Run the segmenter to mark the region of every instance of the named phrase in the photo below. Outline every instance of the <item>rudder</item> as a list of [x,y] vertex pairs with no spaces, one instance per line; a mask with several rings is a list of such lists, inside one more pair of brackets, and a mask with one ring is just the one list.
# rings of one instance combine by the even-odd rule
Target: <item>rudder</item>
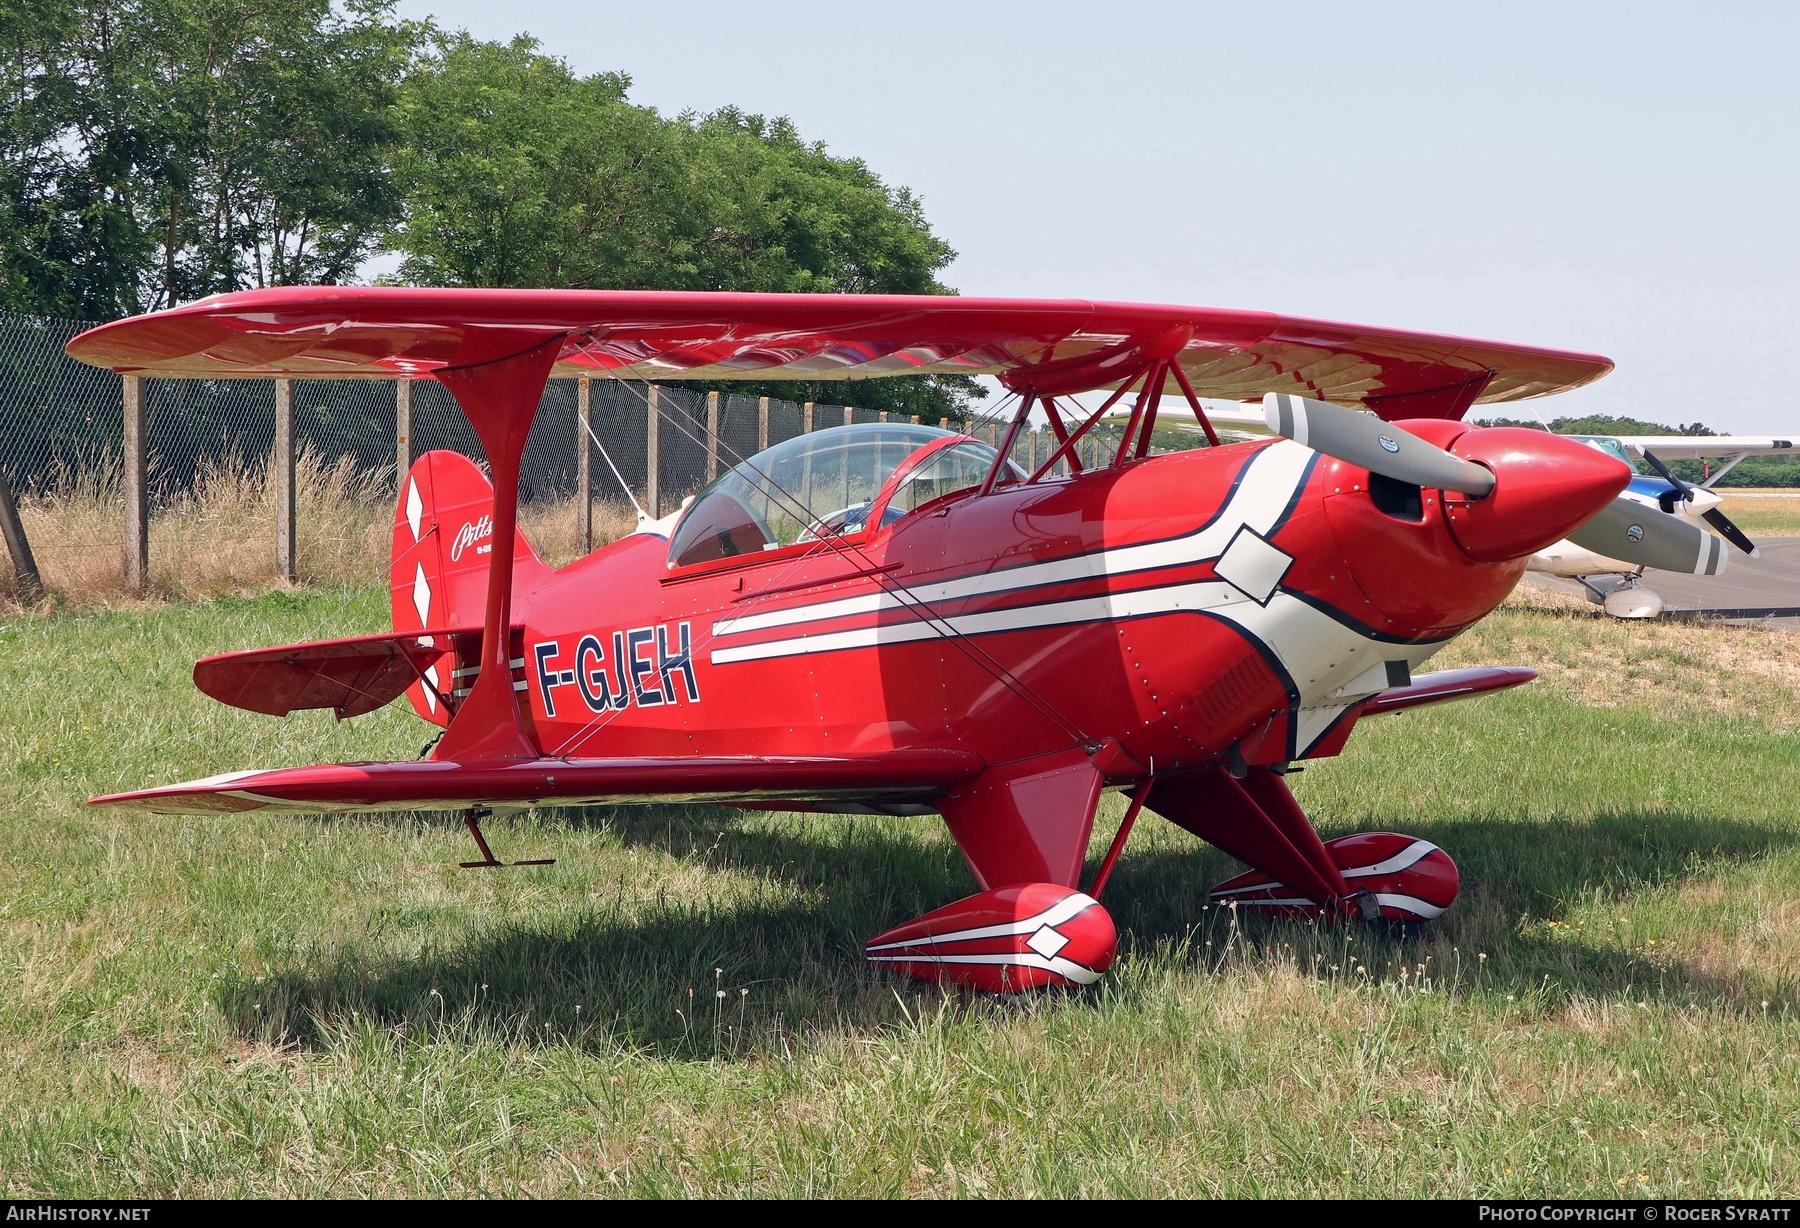
[[[418,457],[402,481],[393,528],[390,579],[392,620],[396,632],[451,628],[480,631],[484,617],[493,529],[493,488],[480,467],[461,453],[435,449]],[[515,532],[514,594],[540,583],[549,571],[521,533]],[[449,713],[433,692],[417,682],[405,692],[418,715],[433,723],[447,725]],[[452,679],[430,676],[448,665],[448,659],[427,673],[428,682],[444,695],[453,693]]]

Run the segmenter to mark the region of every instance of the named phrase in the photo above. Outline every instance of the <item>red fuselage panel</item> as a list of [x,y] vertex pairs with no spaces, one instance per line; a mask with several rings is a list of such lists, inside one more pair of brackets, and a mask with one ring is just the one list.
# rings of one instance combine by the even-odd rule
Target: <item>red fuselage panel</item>
[[[862,540],[747,556],[732,566],[670,570],[665,538],[638,533],[567,568],[522,599],[527,691],[544,753],[588,756],[759,753],[851,755],[925,746],[957,746],[995,764],[1110,735],[1139,763],[1174,767],[1212,761],[1251,731],[1276,723],[1275,759],[1301,754],[1356,698],[1341,686],[1389,658],[1413,665],[1511,590],[1524,563],[1478,564],[1457,547],[1435,505],[1420,522],[1397,521],[1368,502],[1366,475],[1279,440],[1180,453],[1060,481],[1004,487],[910,515]],[[1353,559],[1338,549],[1348,520],[1354,520]]]

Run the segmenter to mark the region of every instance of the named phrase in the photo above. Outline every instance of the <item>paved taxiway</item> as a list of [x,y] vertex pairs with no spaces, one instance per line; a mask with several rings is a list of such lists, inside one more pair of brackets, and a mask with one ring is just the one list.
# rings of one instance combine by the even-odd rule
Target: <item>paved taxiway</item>
[[[1766,618],[1800,630],[1800,537],[1766,537],[1757,542],[1762,556],[1755,559],[1734,550],[1724,575],[1713,577],[1695,577],[1657,571],[1647,573],[1643,582],[1665,600],[1665,617],[1716,611],[1732,621]],[[1583,591],[1576,581],[1537,575],[1538,580],[1576,594]],[[1763,611],[1781,611],[1771,616]]]

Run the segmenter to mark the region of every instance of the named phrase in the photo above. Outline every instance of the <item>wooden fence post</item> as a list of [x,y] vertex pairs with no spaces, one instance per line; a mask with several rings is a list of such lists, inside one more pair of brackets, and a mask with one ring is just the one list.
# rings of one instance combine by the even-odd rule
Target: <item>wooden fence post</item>
[[413,381],[408,379],[396,380],[396,492],[401,494],[400,487],[404,482],[413,462],[411,420]]
[[297,578],[296,554],[295,465],[291,380],[277,378],[274,382],[275,404],[275,427],[272,459],[275,485],[276,569],[281,579],[291,582]]
[[764,396],[759,398],[758,407],[758,452],[765,450],[769,447],[770,407],[770,397]]
[[844,425],[848,426],[854,424],[853,412],[853,408],[849,406],[843,407]]
[[914,425],[919,425],[921,421],[921,416],[917,414],[909,415],[909,422]]
[[646,453],[646,492],[645,503],[652,519],[660,518],[659,430],[660,408],[659,387],[650,383],[646,400],[648,409]]
[[42,583],[11,491],[4,474],[0,471],[0,528],[11,556],[21,595],[27,604],[34,603],[43,596]]
[[579,547],[583,555],[593,551],[592,503],[593,499],[591,461],[592,454],[591,427],[591,378],[581,376],[577,382],[577,422],[578,488],[577,507]]
[[889,411],[880,411],[878,415],[878,422],[885,424],[889,421]]
[[125,506],[124,571],[125,587],[133,593],[142,593],[147,585],[148,557],[148,515],[145,417],[142,394],[142,377],[127,374],[123,379],[123,490]]
[[718,476],[720,442],[720,394],[716,391],[712,391],[707,394],[707,420],[706,424],[707,440],[706,482],[710,483]]
[[[802,487],[801,499],[804,506],[810,511],[813,501],[813,472],[814,458],[810,452],[803,457],[801,477]],[[810,434],[814,431],[815,403],[810,401],[803,404],[803,433]]]

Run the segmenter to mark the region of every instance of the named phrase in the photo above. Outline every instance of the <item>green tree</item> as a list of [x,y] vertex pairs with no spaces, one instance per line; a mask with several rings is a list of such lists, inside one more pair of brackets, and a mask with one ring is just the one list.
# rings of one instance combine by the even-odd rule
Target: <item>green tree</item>
[[919,201],[906,188],[890,188],[859,159],[834,157],[820,143],[804,143],[789,119],[770,120],[729,108],[707,115],[685,115],[678,120],[687,178],[685,195],[693,207],[689,224],[700,229],[692,288],[757,290],[780,292],[949,294],[935,276],[957,254],[930,230]]
[[629,78],[615,72],[579,77],[560,59],[540,53],[536,40],[523,35],[506,44],[482,42],[460,33],[436,35],[431,52],[408,82],[398,111],[405,138],[397,158],[397,173],[406,190],[404,217],[388,240],[405,257],[394,281],[424,285],[672,288],[688,279],[690,255],[679,242],[680,178],[668,127],[653,111],[625,101]]
[[0,289],[14,309],[98,318],[157,308],[214,292],[251,286],[347,280],[377,245],[398,205],[388,169],[394,97],[424,27],[395,20],[386,0],[156,0],[0,0],[5,57],[0,132]]
[[[808,292],[948,293],[935,276],[956,254],[931,231],[915,196],[885,184],[860,160],[840,158],[800,138],[792,124],[732,110],[669,119],[628,101],[629,78],[617,72],[580,76],[526,35],[500,45],[459,34],[441,34],[405,88],[400,113],[405,136],[396,171],[407,192],[405,214],[389,241],[405,257],[394,280],[411,284]],[[833,383],[732,384],[728,391],[851,404],[937,418],[964,408],[978,387],[968,379],[929,377]]]
[[[1578,417],[1558,417],[1549,422],[1550,429],[1557,434],[1645,436],[1713,436],[1721,433],[1699,422],[1671,425],[1625,416],[1587,415]],[[1749,457],[1732,468],[1717,484],[1722,487],[1800,487],[1800,458],[1772,455]],[[1725,461],[1682,460],[1670,462],[1670,468],[1686,481],[1700,483]],[[1543,429],[1539,421],[1505,417],[1487,417],[1479,420],[1486,425]],[[1635,462],[1635,468],[1642,473],[1653,472],[1645,462]]]

